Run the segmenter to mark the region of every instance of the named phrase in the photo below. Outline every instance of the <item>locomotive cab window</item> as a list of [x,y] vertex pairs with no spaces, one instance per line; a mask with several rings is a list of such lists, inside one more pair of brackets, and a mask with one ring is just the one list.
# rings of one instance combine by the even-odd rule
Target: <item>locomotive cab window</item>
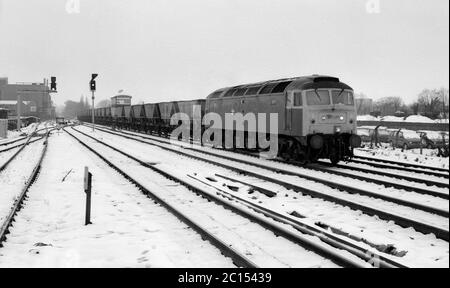
[[332,92],[333,104],[337,104],[350,105],[350,106],[354,105],[354,98],[353,93],[349,91],[337,90],[333,90]]
[[331,100],[329,90],[312,90],[306,92],[306,97],[307,105],[312,106],[325,105],[329,105],[331,104]]
[[302,93],[300,92],[295,92],[294,95],[294,105],[295,107],[299,107],[303,106],[303,104]]

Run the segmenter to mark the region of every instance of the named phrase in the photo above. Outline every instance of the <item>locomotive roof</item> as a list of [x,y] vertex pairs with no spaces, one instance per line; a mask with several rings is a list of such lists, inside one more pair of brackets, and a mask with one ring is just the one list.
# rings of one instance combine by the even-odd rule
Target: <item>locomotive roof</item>
[[[251,94],[246,93],[245,95],[255,95],[258,91],[260,95],[263,90],[272,91],[277,90],[277,92],[264,93],[264,94],[281,93],[287,90],[295,90],[293,89],[303,90],[315,88],[336,88],[353,90],[351,87],[344,83],[340,82],[339,78],[322,75],[312,75],[310,76],[306,76],[273,80],[248,84],[247,84],[219,89],[210,94],[207,98],[220,98],[232,96],[236,91],[252,88],[259,88],[255,93]],[[235,96],[245,96],[243,95],[234,95]]]

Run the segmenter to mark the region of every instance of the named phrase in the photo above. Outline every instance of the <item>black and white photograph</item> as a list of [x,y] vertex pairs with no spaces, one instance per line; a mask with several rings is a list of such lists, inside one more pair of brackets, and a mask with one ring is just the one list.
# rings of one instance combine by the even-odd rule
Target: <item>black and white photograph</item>
[[144,268],[157,277],[170,272],[165,281],[181,287],[215,287],[238,284],[242,287],[269,287],[280,279],[276,267],[288,273],[303,268],[364,268],[368,269],[449,268],[449,0],[31,0],[0,0],[0,268]]

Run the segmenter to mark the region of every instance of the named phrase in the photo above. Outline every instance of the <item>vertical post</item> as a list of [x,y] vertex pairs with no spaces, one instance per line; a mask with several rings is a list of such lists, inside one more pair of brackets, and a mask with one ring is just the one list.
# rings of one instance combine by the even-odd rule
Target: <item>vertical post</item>
[[96,92],[92,91],[92,122],[93,132],[95,132],[95,114],[94,116],[95,111],[94,107],[95,97],[95,93]]
[[21,96],[20,91],[17,96],[17,130],[20,131],[21,127],[21,107],[22,109],[21,105],[22,101],[21,100]]
[[444,116],[444,120],[448,119],[447,118],[446,102],[445,96],[445,92],[443,92],[443,106]]
[[89,171],[88,167],[85,167],[85,176],[84,181],[85,185],[86,201],[85,220],[85,226],[92,224],[91,221],[91,200],[92,180],[92,175]]

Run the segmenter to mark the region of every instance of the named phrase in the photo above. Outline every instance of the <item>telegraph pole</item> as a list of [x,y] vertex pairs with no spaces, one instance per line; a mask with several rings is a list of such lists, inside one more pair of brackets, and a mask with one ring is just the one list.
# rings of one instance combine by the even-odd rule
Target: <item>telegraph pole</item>
[[97,78],[98,74],[92,74],[90,84],[90,89],[92,93],[92,108],[91,112],[92,116],[92,122],[93,132],[95,132],[95,114],[94,116],[95,110],[95,98],[96,84],[95,79]]
[[95,132],[95,117],[94,115],[95,111],[94,107],[95,99],[95,94],[93,90],[92,92],[92,105],[91,109],[92,113],[91,111],[92,117],[92,124],[93,132]]

